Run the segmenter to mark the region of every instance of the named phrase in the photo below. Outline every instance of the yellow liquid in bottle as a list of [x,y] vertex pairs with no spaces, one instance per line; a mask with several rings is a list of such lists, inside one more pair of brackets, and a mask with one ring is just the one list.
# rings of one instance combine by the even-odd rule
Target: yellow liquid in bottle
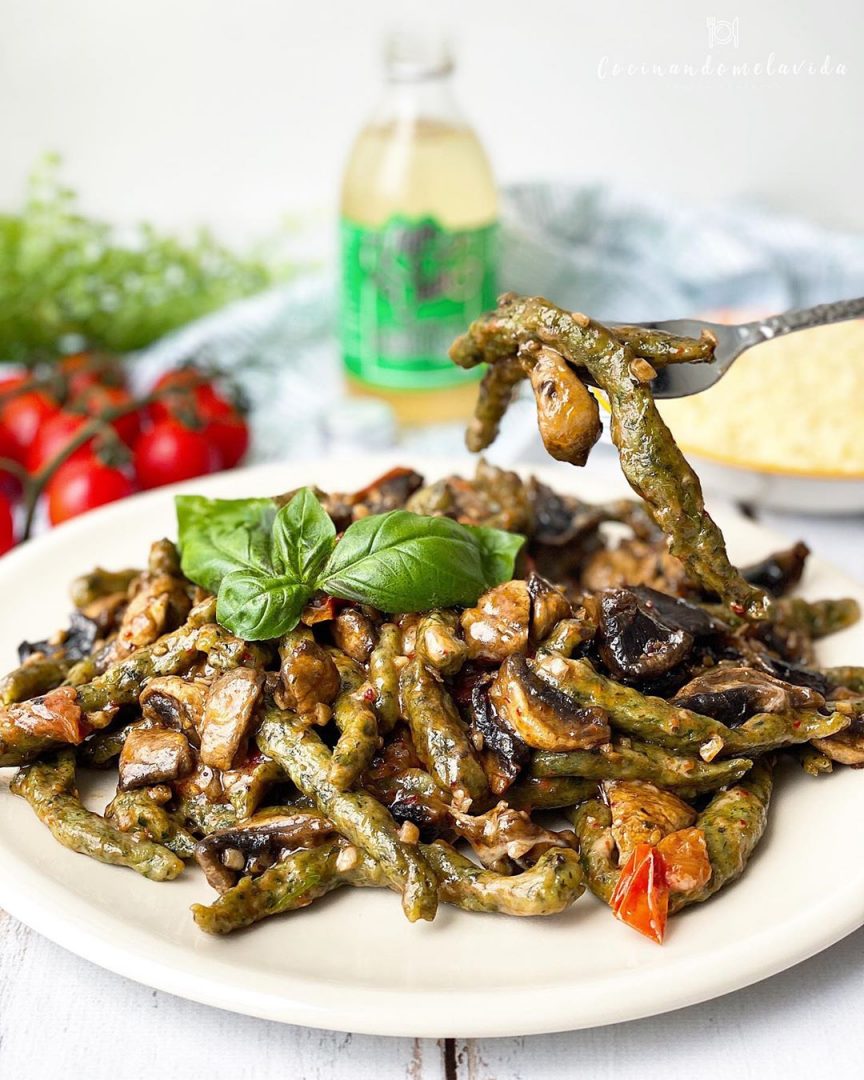
[[[405,118],[367,127],[358,137],[350,157],[343,184],[341,208],[343,220],[370,229],[381,228],[394,217],[410,219],[433,219],[441,228],[452,232],[487,228],[496,224],[497,198],[492,172],[480,142],[469,128],[431,119]],[[372,385],[347,375],[350,392],[382,398],[392,406],[400,423],[411,425],[463,419],[471,414],[477,395],[477,381],[427,389],[397,389]],[[478,316],[486,305],[479,304],[469,317]]]

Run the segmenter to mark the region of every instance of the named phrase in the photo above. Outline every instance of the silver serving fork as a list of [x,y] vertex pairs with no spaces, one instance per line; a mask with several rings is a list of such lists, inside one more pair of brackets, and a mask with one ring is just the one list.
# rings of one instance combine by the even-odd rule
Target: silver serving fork
[[653,396],[658,399],[678,398],[698,393],[714,385],[729,369],[737,358],[746,350],[765,341],[793,332],[852,319],[864,316],[864,297],[817,305],[806,309],[790,311],[763,319],[736,325],[725,325],[693,319],[682,319],[631,324],[669,332],[675,335],[698,338],[705,329],[716,337],[717,344],[713,360],[706,363],[676,363],[660,368],[656,377],[651,384]]

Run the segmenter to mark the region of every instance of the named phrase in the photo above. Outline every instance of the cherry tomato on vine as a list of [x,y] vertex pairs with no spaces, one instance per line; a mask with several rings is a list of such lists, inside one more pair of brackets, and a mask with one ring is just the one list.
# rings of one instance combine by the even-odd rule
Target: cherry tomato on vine
[[207,438],[202,429],[191,429],[177,420],[169,418],[161,420],[139,438],[134,447],[134,465],[141,487],[146,489],[157,487],[217,471],[223,466],[217,449]]
[[[48,418],[38,431],[29,448],[26,459],[26,465],[29,473],[36,473],[55,458],[70,442],[88,421],[88,417],[78,413],[62,411]],[[69,460],[79,460],[91,454],[92,440],[88,441],[74,452]]]
[[59,412],[59,404],[52,396],[40,390],[31,390],[15,395],[4,402],[0,400],[0,422],[11,436],[17,448],[17,459],[23,463],[26,459],[29,448],[41,426],[51,417]]
[[231,406],[218,393],[210,382],[202,381],[203,375],[194,368],[183,368],[166,372],[154,383],[153,391],[172,390],[171,394],[150,405],[150,416],[154,423],[177,415],[179,411],[187,410],[194,415],[200,415],[202,411],[215,401]]
[[[73,400],[70,407],[86,412],[89,419],[106,410],[131,405],[134,401],[133,396],[123,387],[94,385],[87,388]],[[141,415],[139,411],[133,411],[111,422],[114,429],[127,446],[133,446],[141,430]]]
[[[18,476],[9,470],[0,468],[0,494],[7,496],[11,499],[15,499],[20,494],[21,482]],[[5,427],[0,426],[0,458],[7,458],[13,461],[18,461],[19,453],[17,444]]]
[[47,487],[48,510],[50,522],[55,525],[95,508],[128,496],[136,490],[134,482],[120,469],[104,464],[91,454],[84,458],[68,461],[57,470]]
[[247,423],[241,414],[226,401],[216,398],[200,410],[201,418],[204,422],[204,434],[217,449],[222,460],[222,468],[233,468],[244,457],[249,445],[249,431]]
[[125,381],[121,365],[117,359],[105,354],[84,351],[62,357],[57,364],[58,370],[67,381],[69,396],[73,397],[94,386],[123,386]]
[[0,555],[4,554],[15,546],[15,539],[12,504],[10,500],[4,495],[0,495]]

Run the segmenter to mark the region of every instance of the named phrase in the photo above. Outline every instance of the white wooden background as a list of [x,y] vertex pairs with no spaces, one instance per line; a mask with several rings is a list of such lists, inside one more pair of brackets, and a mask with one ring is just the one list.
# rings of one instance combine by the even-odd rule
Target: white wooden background
[[[497,1040],[417,1040],[348,1035],[255,1020],[184,1001],[115,976],[59,948],[0,911],[0,1079],[31,1080],[59,1076],[92,1080],[134,1080],[145,1077],[223,1080],[252,1076],[257,1080],[509,1080],[630,1080],[668,1080],[681,1075],[707,1080],[793,1080],[798,1077],[859,1080],[864,1073],[864,928],[815,958],[767,981],[709,1003],[650,1019],[590,1031]],[[805,539],[816,552],[857,578],[864,575],[864,517],[832,520],[762,514],[760,520],[791,537]]]

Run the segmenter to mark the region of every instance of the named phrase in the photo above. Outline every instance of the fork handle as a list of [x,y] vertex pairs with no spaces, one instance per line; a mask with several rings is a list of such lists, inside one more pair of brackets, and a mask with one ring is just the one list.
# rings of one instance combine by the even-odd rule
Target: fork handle
[[753,322],[750,326],[765,340],[784,335],[791,332],[848,320],[864,316],[864,298],[855,298],[816,305],[809,308],[790,311]]

